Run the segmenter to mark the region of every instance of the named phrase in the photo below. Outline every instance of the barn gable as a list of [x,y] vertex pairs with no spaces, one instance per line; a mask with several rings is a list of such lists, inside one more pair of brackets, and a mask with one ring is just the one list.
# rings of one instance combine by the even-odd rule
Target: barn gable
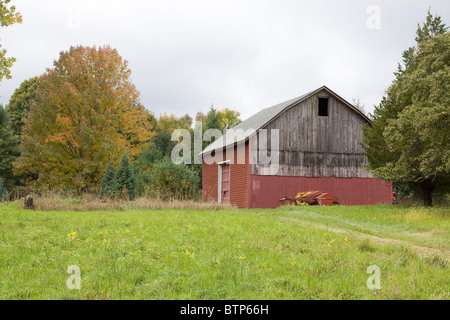
[[[370,120],[358,110],[349,104],[326,87],[322,87],[305,98],[290,105],[264,125],[261,129],[265,129],[269,132],[274,129],[279,130],[278,158],[280,167],[277,175],[286,176],[325,177],[339,177],[348,178],[355,177],[364,178],[373,177],[361,165],[368,162],[361,145],[364,139],[362,129],[363,125],[370,125]],[[262,175],[266,174],[262,167],[255,162],[252,166],[252,174]],[[250,152],[257,156],[259,144],[252,146]],[[267,134],[267,149],[271,150],[270,134]]]
[[[325,86],[319,88],[301,96],[262,110],[239,124],[232,129],[238,130],[242,130],[247,133],[242,139],[234,142],[240,142],[243,140],[247,140],[251,135],[249,129],[253,129],[256,131],[263,128],[284,112],[319,93],[334,97],[338,101],[339,101],[353,112],[358,115],[368,123],[372,123],[369,118],[356,108],[347,102]],[[227,139],[228,136],[232,137],[233,133],[227,133],[206,147],[201,154],[205,154],[215,150],[219,150],[229,145],[226,141],[231,141],[234,139]]]

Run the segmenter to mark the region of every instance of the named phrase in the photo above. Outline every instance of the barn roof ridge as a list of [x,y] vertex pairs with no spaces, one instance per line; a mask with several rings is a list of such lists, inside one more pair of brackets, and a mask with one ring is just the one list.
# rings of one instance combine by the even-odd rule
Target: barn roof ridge
[[[262,128],[277,116],[295,104],[299,103],[322,90],[326,90],[362,117],[369,123],[372,121],[363,113],[358,109],[324,85],[303,95],[286,101],[273,106],[265,108],[256,113],[233,128],[231,129],[240,129],[244,131],[245,135],[239,138],[242,138],[236,142],[234,139],[234,133],[228,130],[225,134],[206,147],[199,155],[219,149],[235,143],[247,140],[251,135],[250,130],[255,130],[255,132]],[[232,139],[226,139],[229,132]]]

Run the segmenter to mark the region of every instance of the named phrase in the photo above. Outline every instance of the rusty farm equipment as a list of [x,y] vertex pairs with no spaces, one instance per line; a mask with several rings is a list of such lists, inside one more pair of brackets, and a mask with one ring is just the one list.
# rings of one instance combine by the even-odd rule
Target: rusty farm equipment
[[285,197],[279,200],[283,205],[319,205],[324,206],[339,205],[338,198],[330,193],[323,193],[320,191],[309,191],[305,192],[299,192],[296,196],[292,197]]

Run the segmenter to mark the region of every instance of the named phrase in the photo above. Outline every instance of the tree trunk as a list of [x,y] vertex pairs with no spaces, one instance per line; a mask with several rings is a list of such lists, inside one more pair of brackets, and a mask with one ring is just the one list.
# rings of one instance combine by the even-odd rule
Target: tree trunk
[[422,183],[421,187],[422,187],[423,194],[424,206],[429,207],[433,206],[432,205],[432,192],[434,188],[434,186],[430,185],[431,184],[424,182],[426,183]]

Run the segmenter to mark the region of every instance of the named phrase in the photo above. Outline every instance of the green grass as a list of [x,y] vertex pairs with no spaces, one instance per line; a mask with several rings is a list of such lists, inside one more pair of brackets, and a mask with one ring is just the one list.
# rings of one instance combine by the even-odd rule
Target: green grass
[[450,241],[450,209],[446,208],[405,207],[393,206],[328,207],[316,207],[306,206],[304,207],[291,207],[286,210],[284,216],[322,224],[327,226],[343,228],[347,230],[358,231],[362,232],[366,234],[400,240],[405,240],[412,244],[436,247],[448,252]]
[[[287,207],[274,210],[139,210],[83,212],[22,210],[19,203],[0,205],[0,299],[450,299],[450,266],[448,260],[450,222],[448,209],[401,208],[390,206],[344,207]],[[67,267],[76,264],[81,270],[81,290],[69,290],[66,285]],[[366,271],[371,264],[381,268],[381,290],[370,291],[365,284],[369,276]],[[72,240],[69,235],[72,231],[77,232]],[[350,239],[347,245],[344,239],[347,235]]]

